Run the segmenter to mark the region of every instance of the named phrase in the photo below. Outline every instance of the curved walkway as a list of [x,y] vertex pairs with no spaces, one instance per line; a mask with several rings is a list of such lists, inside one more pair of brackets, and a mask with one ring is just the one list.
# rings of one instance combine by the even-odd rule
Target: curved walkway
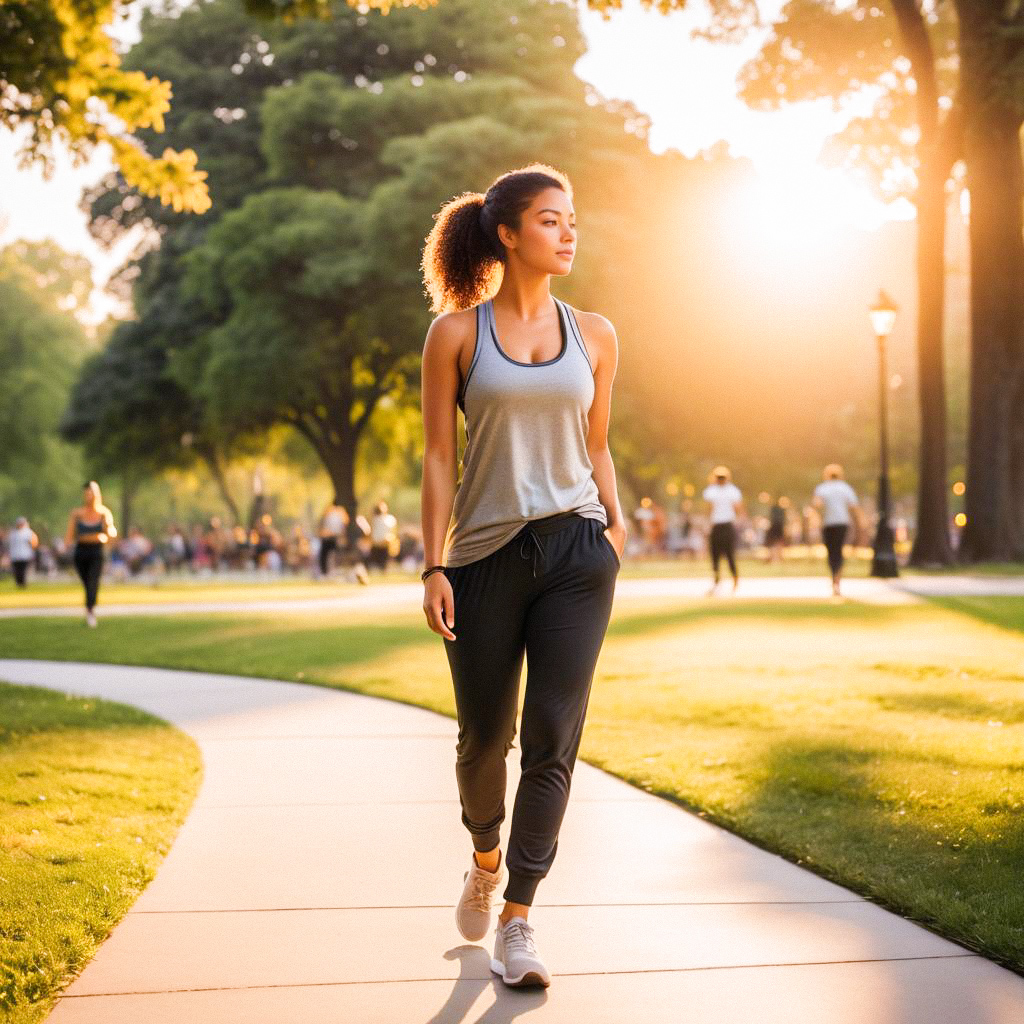
[[[196,803],[155,879],[55,1007],[52,1024],[180,1023],[311,1024],[509,1024],[515,1019],[563,1024],[688,1023],[700,1024],[1018,1024],[1024,1017],[1024,979],[649,794],[579,762],[556,860],[530,917],[554,980],[548,991],[510,991],[488,971],[491,942],[468,944],[456,933],[452,911],[471,852],[460,821],[453,767],[456,724],[446,717],[401,704],[314,686],[165,670],[0,660],[0,678],[117,700],[143,707],[188,731],[200,744],[206,772]],[[519,775],[514,755],[510,760],[510,798]]]

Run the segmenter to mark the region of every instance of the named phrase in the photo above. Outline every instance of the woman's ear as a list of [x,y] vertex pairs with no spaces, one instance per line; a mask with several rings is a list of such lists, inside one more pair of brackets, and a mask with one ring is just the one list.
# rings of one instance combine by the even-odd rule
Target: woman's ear
[[498,224],[496,230],[499,239],[504,246],[508,249],[515,248],[515,244],[516,235],[508,225],[502,224]]

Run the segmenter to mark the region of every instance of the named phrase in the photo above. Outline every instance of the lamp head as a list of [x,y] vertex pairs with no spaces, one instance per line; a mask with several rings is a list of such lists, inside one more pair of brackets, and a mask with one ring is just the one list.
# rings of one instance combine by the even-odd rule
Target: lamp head
[[884,290],[880,290],[879,295],[874,305],[869,308],[869,316],[875,335],[880,338],[886,337],[892,332],[899,307],[896,303]]

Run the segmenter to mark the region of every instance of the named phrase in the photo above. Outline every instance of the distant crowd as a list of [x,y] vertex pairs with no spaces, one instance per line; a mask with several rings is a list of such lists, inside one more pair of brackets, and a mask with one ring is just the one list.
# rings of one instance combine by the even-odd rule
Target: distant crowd
[[[337,578],[366,583],[373,570],[385,573],[393,566],[417,572],[423,560],[422,534],[416,524],[401,525],[384,500],[377,503],[368,516],[358,512],[353,518],[337,498],[326,506],[312,530],[301,524],[279,527],[270,513],[260,513],[249,527],[228,525],[215,515],[209,521],[186,526],[172,522],[154,536],[135,526],[107,541],[105,575],[120,580],[170,573],[213,574],[224,572],[307,575],[322,579]],[[715,487],[734,486],[723,473],[721,481],[712,473],[711,487],[698,497],[690,494],[666,504],[645,496],[631,513],[632,522],[627,544],[627,555],[694,558],[710,553],[721,516],[717,513]],[[778,561],[785,546],[814,546],[823,543],[826,524],[819,501],[793,502],[786,496],[760,493],[759,504],[768,511],[750,514],[740,496],[722,491],[726,508],[736,505],[725,517],[734,521],[734,548]],[[0,527],[0,571],[25,584],[30,570],[47,578],[74,570],[74,536],[56,536],[42,541],[23,516],[11,528]],[[906,520],[896,516],[892,523],[898,543],[910,532]],[[862,527],[846,537],[846,543],[869,543]]]
[[[353,518],[337,501],[328,505],[313,531],[299,524],[279,529],[270,513],[261,513],[250,528],[226,525],[219,517],[188,527],[173,522],[154,537],[133,526],[124,535],[110,538],[106,543],[106,572],[115,580],[179,572],[203,575],[225,572],[263,572],[269,574],[310,574],[323,578],[336,576],[365,583],[374,569],[384,573],[394,564],[410,571],[418,569],[423,557],[421,533],[412,526],[401,527],[385,501],[380,501],[368,517],[360,513]],[[11,573],[23,586],[30,570],[47,577],[74,570],[74,538],[54,537],[43,542],[23,516],[8,531],[0,527],[0,570]]]

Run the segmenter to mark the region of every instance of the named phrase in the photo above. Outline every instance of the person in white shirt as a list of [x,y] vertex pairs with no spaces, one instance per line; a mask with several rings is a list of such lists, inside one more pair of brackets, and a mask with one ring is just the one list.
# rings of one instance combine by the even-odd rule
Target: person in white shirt
[[735,524],[737,517],[743,512],[742,494],[738,487],[731,482],[731,472],[726,466],[718,466],[711,472],[709,485],[703,490],[703,498],[709,503],[711,524],[710,549],[714,578],[709,594],[714,594],[720,580],[719,564],[722,557],[726,558],[733,577],[733,592],[737,588],[739,580],[735,556],[736,534]]
[[367,560],[367,569],[375,566],[386,573],[389,558],[396,535],[397,519],[389,510],[387,503],[382,500],[377,503],[370,521],[370,550]]
[[823,527],[823,539],[827,552],[829,568],[832,574],[833,596],[840,596],[841,577],[844,559],[843,548],[852,519],[856,521],[858,531],[863,532],[864,520],[857,496],[853,489],[843,478],[843,467],[838,464],[829,464],[823,471],[824,480],[814,490],[813,504],[821,512]]
[[318,563],[321,578],[326,578],[330,571],[332,554],[338,550],[348,523],[348,514],[339,497],[335,495],[321,516],[318,529],[319,540]]
[[28,568],[35,556],[35,551],[38,546],[38,537],[29,525],[26,517],[18,517],[15,527],[8,536],[8,552],[15,580],[18,587],[25,587]]

